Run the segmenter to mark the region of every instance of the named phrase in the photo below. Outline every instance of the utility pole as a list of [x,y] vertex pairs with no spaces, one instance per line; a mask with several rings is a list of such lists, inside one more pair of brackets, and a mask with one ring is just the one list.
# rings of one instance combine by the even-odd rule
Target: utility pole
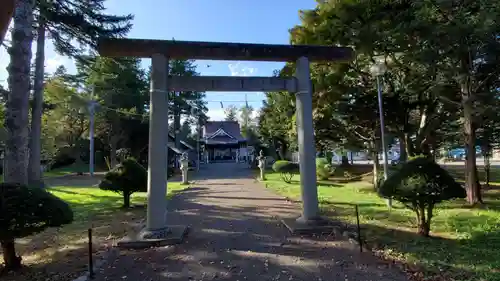
[[[387,180],[388,176],[388,156],[387,149],[385,141],[385,131],[384,116],[382,94],[382,87],[380,79],[384,74],[387,70],[387,66],[386,66],[385,62],[378,62],[370,67],[370,71],[372,75],[376,77],[379,114],[380,123],[381,139],[383,155],[383,160],[384,180]],[[392,198],[388,198],[386,202],[388,207],[392,209]]]
[[245,93],[245,104],[246,110],[245,119],[246,129],[245,127],[246,139],[246,148],[245,152],[246,156],[245,159],[248,164],[249,162],[249,155],[248,151],[249,137],[249,115],[249,109],[247,97],[247,93]]
[[191,115],[196,117],[197,122],[196,122],[197,142],[197,146],[196,150],[197,152],[197,156],[196,161],[197,171],[199,171],[200,167],[201,160],[200,151],[200,144],[201,124],[201,117],[200,110],[198,106],[191,108]]
[[200,149],[200,143],[201,125],[201,115],[199,114],[199,110],[197,110],[198,115],[197,116],[197,153],[197,171],[199,171],[200,167],[201,160]]
[[97,103],[94,99],[94,90],[93,88],[91,95],[91,99],[89,102],[88,106],[90,115],[89,120],[89,143],[90,141],[89,148],[89,172],[90,176],[93,176],[94,174],[95,157],[94,152],[94,128],[95,108],[97,104]]

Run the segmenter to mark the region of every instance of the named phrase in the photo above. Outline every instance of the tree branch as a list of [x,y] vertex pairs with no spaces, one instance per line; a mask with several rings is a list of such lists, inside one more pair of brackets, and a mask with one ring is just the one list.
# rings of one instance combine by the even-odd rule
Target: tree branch
[[442,95],[438,96],[438,100],[439,99],[444,102],[455,105],[456,106],[460,107],[463,105],[459,102],[457,102],[450,99],[444,96],[440,96]]

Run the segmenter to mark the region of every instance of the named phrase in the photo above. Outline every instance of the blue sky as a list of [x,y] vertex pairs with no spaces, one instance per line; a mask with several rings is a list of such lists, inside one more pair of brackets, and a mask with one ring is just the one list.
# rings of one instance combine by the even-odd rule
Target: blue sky
[[[316,0],[189,0],[108,0],[106,6],[110,13],[117,14],[134,14],[133,28],[128,37],[132,38],[155,39],[168,39],[201,41],[284,44],[289,44],[289,29],[300,22],[298,11],[302,9],[310,9],[315,7]],[[198,72],[204,75],[270,76],[275,69],[281,68],[282,63],[244,62],[198,61]],[[223,110],[218,101],[222,101],[225,107],[231,104],[238,106],[244,105],[245,93],[241,92],[233,93],[225,93],[207,92],[207,98],[210,116],[212,120],[219,120],[223,118]],[[54,53],[49,43],[47,47],[46,72],[52,72],[61,64],[65,65],[70,71],[74,71],[74,66],[68,58],[62,57]],[[0,51],[0,83],[5,85],[7,76],[6,68],[9,61],[7,53],[3,47]],[[263,93],[247,93],[249,104],[255,108],[259,108],[264,97]],[[150,64],[150,60],[144,60],[144,68]]]

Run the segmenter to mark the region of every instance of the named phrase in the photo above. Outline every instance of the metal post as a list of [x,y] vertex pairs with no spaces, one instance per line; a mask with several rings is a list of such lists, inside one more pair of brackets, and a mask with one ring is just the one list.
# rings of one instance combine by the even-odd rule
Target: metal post
[[88,230],[88,262],[89,278],[92,279],[94,278],[93,254],[93,249],[92,234],[92,230],[90,227]]
[[[383,155],[383,162],[384,180],[387,180],[388,176],[388,165],[387,148],[385,142],[385,132],[384,115],[383,110],[382,91],[381,87],[380,78],[378,75],[376,78],[377,82],[378,96],[378,101],[379,111],[380,121],[381,139]],[[387,199],[387,204],[390,208],[392,205],[392,201],[391,199]]]
[[355,205],[355,212],[357,224],[357,238],[359,246],[359,251],[362,252],[363,252],[362,240],[361,235],[360,221],[359,216],[359,209],[358,205]]

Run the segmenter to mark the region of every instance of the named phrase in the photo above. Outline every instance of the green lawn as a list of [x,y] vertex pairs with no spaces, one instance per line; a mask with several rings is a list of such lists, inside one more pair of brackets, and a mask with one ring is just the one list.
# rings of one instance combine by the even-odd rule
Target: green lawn
[[[123,205],[123,198],[117,193],[102,190],[96,187],[79,187],[59,186],[50,188],[48,190],[58,197],[70,203],[75,214],[75,221],[80,221],[91,220],[96,216],[101,216],[105,213],[110,212],[116,212]],[[143,192],[133,193],[131,200],[131,204],[140,206],[146,204],[147,193]],[[177,182],[172,183],[168,183],[168,190],[167,198],[180,191],[188,187],[188,185],[182,185]]]
[[83,171],[88,172],[88,164],[74,164],[68,166],[55,169],[49,171],[45,171],[43,175],[45,177],[56,177],[63,176],[75,173],[79,171]]
[[[36,235],[17,240],[17,249],[23,258],[23,264],[28,265],[27,270],[13,275],[6,279],[14,281],[29,280],[71,280],[77,277],[87,268],[87,228],[93,228],[93,239],[95,243],[94,254],[98,254],[131,231],[137,225],[133,225],[145,218],[146,212],[146,193],[133,193],[131,204],[137,206],[126,210],[120,208],[123,201],[119,194],[108,191],[103,191],[96,187],[84,187],[58,186],[47,189],[53,194],[68,202],[72,207],[75,216],[72,224],[59,228],[52,228]],[[168,183],[168,197],[188,187],[177,182]]]
[[[461,181],[464,181],[465,177],[465,166],[444,165],[447,171],[448,170],[457,180]],[[491,167],[490,172],[490,185],[500,185],[500,168],[496,167]],[[479,179],[483,184],[485,181],[485,172],[484,167],[480,166],[477,167],[478,171],[478,175]]]
[[[465,206],[465,201],[459,200],[440,205],[435,212],[435,216],[432,223],[432,238],[424,238],[417,236],[414,226],[415,221],[413,213],[395,202],[392,211],[386,207],[385,200],[378,197],[373,191],[372,185],[365,182],[356,182],[345,184],[335,184],[327,182],[320,182],[318,188],[320,204],[324,214],[351,224],[355,223],[354,203],[359,205],[362,227],[362,237],[379,253],[393,259],[401,260],[412,266],[416,264],[427,271],[429,275],[453,276],[458,280],[500,280],[500,190],[490,190],[485,193],[486,209],[471,209]],[[300,199],[300,189],[297,175],[291,184],[286,184],[280,179],[278,174],[268,174],[266,186],[276,192],[292,199]],[[445,278],[441,280],[449,280],[452,278]]]
[[[59,177],[75,173],[79,171],[83,171],[88,172],[88,167],[87,163],[82,165],[71,165],[64,167],[59,168],[44,172],[43,175],[44,178],[57,177]],[[0,181],[3,181],[3,175],[0,175]]]

